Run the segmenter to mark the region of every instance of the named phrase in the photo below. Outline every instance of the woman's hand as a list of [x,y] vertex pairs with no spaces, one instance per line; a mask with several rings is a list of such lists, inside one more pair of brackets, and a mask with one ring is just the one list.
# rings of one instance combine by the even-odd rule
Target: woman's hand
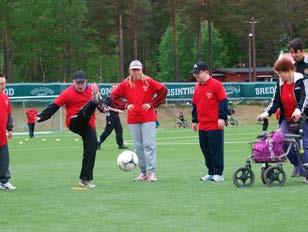
[[296,122],[300,120],[301,116],[301,112],[297,107],[292,114],[292,119]]
[[263,112],[265,113],[260,114],[257,118],[258,121],[262,121],[263,119],[268,118],[269,114],[267,112]]
[[128,109],[126,110],[130,110],[129,111],[133,109],[134,107],[134,105],[132,104],[128,104],[126,108]]
[[144,110],[149,110],[151,107],[150,103],[146,103],[144,104],[143,104],[141,108]]

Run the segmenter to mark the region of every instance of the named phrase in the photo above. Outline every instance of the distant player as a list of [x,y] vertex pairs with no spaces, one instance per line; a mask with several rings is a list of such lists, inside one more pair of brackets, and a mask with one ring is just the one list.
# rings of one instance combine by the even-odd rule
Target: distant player
[[[106,101],[106,105],[107,105],[105,113],[106,120],[106,124],[105,128],[103,132],[98,140],[98,149],[99,151],[101,149],[101,145],[107,138],[112,132],[114,130],[116,134],[116,142],[118,146],[119,149],[128,149],[128,147],[124,145],[123,134],[123,129],[119,114],[119,113],[123,111],[114,108],[114,106],[111,101],[109,96]],[[117,87],[116,85],[112,85],[112,92]]]
[[27,118],[27,122],[29,133],[29,137],[32,138],[34,137],[34,133],[36,118],[38,113],[37,109],[32,107],[31,105],[26,111],[25,114],[26,120]]

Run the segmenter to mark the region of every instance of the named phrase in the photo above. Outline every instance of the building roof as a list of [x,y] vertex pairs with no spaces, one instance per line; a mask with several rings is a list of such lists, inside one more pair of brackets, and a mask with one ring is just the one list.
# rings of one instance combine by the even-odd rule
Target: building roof
[[[223,73],[234,74],[246,73],[253,72],[253,68],[249,69],[250,68],[219,68],[214,70],[216,71],[214,72],[219,72]],[[256,70],[257,74],[259,72],[265,73],[263,72],[274,72],[274,68],[272,67],[257,67]]]

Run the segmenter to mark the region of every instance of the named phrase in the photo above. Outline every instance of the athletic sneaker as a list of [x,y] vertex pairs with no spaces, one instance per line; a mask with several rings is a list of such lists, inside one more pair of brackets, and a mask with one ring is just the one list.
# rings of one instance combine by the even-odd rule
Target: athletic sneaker
[[213,179],[213,175],[207,175],[199,178],[201,179],[199,180],[204,181],[212,181]]
[[148,180],[147,179],[147,175],[142,172],[141,172],[138,177],[137,177],[133,180],[136,182],[140,182]]
[[101,100],[103,99],[100,93],[100,91],[98,85],[95,83],[94,83],[90,86],[92,86],[92,99],[94,103],[98,104],[103,101]]
[[303,183],[308,184],[308,180],[306,176],[305,178],[304,176]]
[[80,186],[82,187],[93,188],[97,186],[91,181],[84,180],[80,180],[79,183]]
[[14,190],[17,188],[14,186],[9,182],[6,183],[0,183],[0,189],[7,190]]
[[157,178],[154,172],[150,173],[147,179],[148,182],[156,182],[157,180]]
[[224,179],[223,175],[214,175],[212,180],[216,182],[220,182],[224,181]]

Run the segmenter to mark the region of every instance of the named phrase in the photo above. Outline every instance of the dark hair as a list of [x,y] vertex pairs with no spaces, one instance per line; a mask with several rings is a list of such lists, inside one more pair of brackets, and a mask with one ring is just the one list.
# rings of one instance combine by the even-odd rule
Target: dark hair
[[0,78],[4,78],[2,77],[6,78],[5,77],[1,72],[0,74]]
[[298,38],[294,39],[290,42],[289,47],[289,49],[294,49],[292,50],[296,51],[298,50],[303,51],[304,47],[304,43]]
[[275,62],[274,67],[275,71],[279,72],[280,71],[285,72],[290,71],[294,71],[295,69],[295,68],[290,59],[286,58],[283,58],[279,59]]

